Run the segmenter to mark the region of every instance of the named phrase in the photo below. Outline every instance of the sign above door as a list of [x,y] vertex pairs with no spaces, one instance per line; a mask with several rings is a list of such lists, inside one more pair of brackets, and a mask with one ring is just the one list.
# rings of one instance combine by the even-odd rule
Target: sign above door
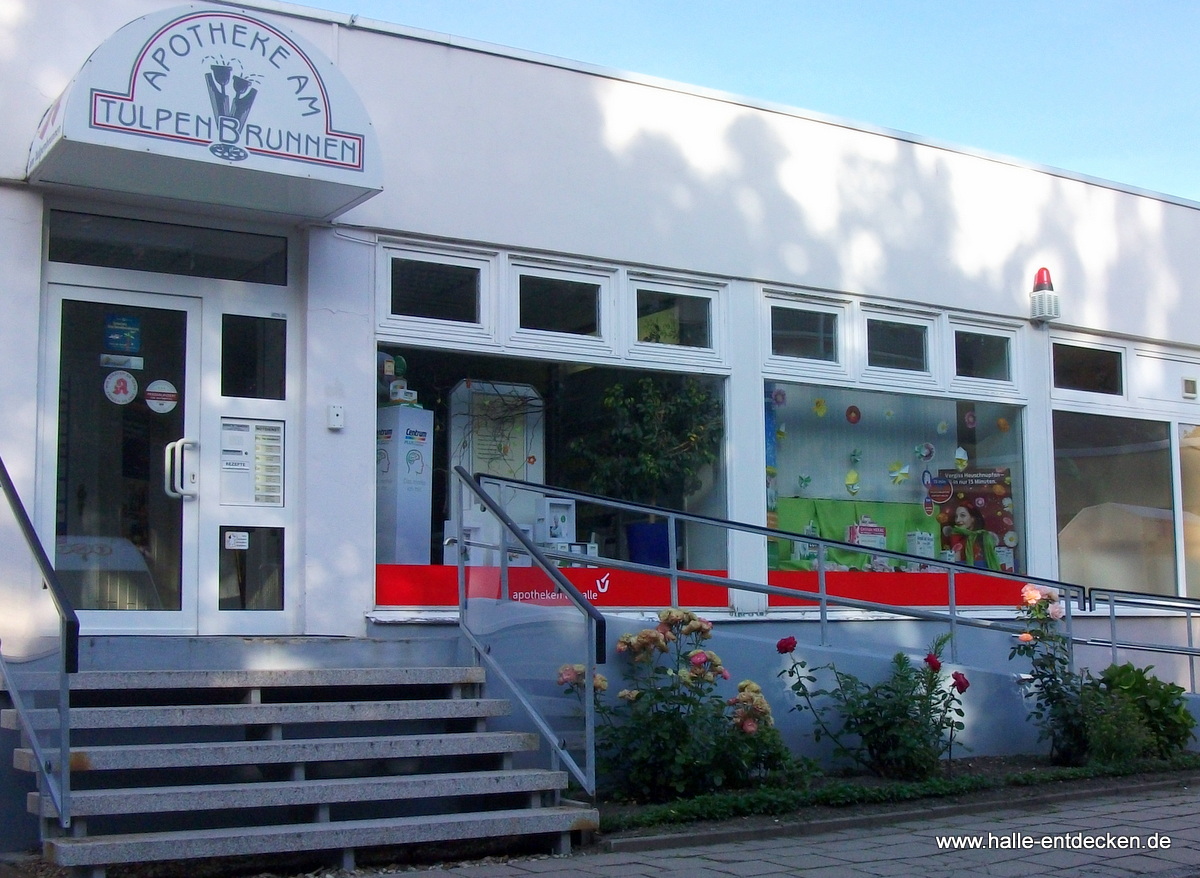
[[363,103],[341,72],[318,50],[298,36],[246,13],[195,5],[148,15],[125,26],[94,51],[64,92],[45,113],[31,147],[27,171],[31,182],[270,212],[291,217],[328,219],[382,191],[381,151]]

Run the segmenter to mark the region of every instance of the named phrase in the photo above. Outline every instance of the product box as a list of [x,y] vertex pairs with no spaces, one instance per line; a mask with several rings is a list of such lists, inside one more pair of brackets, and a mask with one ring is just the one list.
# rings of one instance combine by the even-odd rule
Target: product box
[[858,524],[846,527],[845,541],[864,547],[878,549],[886,549],[886,527],[878,524],[867,516],[863,516]]
[[[856,525],[846,527],[845,541],[851,543],[868,548],[879,549],[886,549],[886,527],[875,522],[868,516],[864,515]],[[877,556],[872,556],[866,568],[870,570],[885,571],[891,569],[891,564],[888,559]]]
[[[933,534],[921,531],[911,531],[906,533],[905,544],[905,550],[907,554],[931,558],[935,557],[934,538]],[[927,565],[911,561],[906,564],[907,572],[922,572],[929,569]]]

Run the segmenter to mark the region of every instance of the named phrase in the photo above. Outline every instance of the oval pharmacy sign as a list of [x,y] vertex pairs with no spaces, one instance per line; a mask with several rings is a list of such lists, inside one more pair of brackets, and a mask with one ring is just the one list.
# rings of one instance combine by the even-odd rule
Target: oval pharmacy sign
[[253,157],[310,163],[340,169],[363,170],[365,132],[339,130],[334,124],[330,96],[321,71],[295,38],[264,22],[241,13],[212,10],[189,11],[159,27],[128,61],[129,66],[109,88],[91,88],[90,127],[114,134],[151,138],[202,149],[223,162],[243,162]]

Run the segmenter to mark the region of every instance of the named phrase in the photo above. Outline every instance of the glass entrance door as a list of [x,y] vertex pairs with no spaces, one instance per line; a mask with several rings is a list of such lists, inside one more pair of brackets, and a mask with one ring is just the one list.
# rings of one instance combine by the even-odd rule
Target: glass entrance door
[[103,298],[65,291],[59,303],[59,357],[54,562],[65,587],[92,630],[196,630],[198,454],[198,414],[200,306],[196,299],[97,291]]

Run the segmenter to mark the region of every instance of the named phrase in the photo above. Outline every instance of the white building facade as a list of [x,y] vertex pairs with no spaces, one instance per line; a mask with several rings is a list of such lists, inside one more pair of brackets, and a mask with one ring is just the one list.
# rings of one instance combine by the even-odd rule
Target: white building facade
[[[0,453],[81,612],[85,634],[365,635],[372,621],[442,616],[455,601],[452,568],[440,562],[449,508],[448,467],[463,458],[453,417],[455,387],[482,388],[496,400],[537,399],[538,422],[491,444],[501,474],[581,488],[570,445],[595,423],[606,388],[648,376],[694,377],[721,401],[722,451],[695,493],[669,501],[695,512],[835,539],[873,537],[887,547],[1096,586],[1200,597],[1197,535],[1200,348],[1200,205],[731,96],[267,0],[239,4],[69,0],[28,8],[4,36],[0,189],[7,368]],[[410,401],[432,413],[425,514],[411,515],[418,556],[386,559],[376,549],[382,364],[400,369]],[[800,541],[713,543],[687,545],[684,566],[800,581],[812,568]],[[14,527],[4,529],[6,646],[52,624]],[[863,595],[927,604],[911,576],[847,554],[841,561]],[[709,608],[771,613],[787,605],[719,591],[705,596]],[[621,537],[580,521],[580,541],[623,552]],[[610,607],[658,605],[631,585],[605,597]],[[963,602],[1009,608],[1016,598],[984,587]],[[960,505],[983,517],[959,524]]]

